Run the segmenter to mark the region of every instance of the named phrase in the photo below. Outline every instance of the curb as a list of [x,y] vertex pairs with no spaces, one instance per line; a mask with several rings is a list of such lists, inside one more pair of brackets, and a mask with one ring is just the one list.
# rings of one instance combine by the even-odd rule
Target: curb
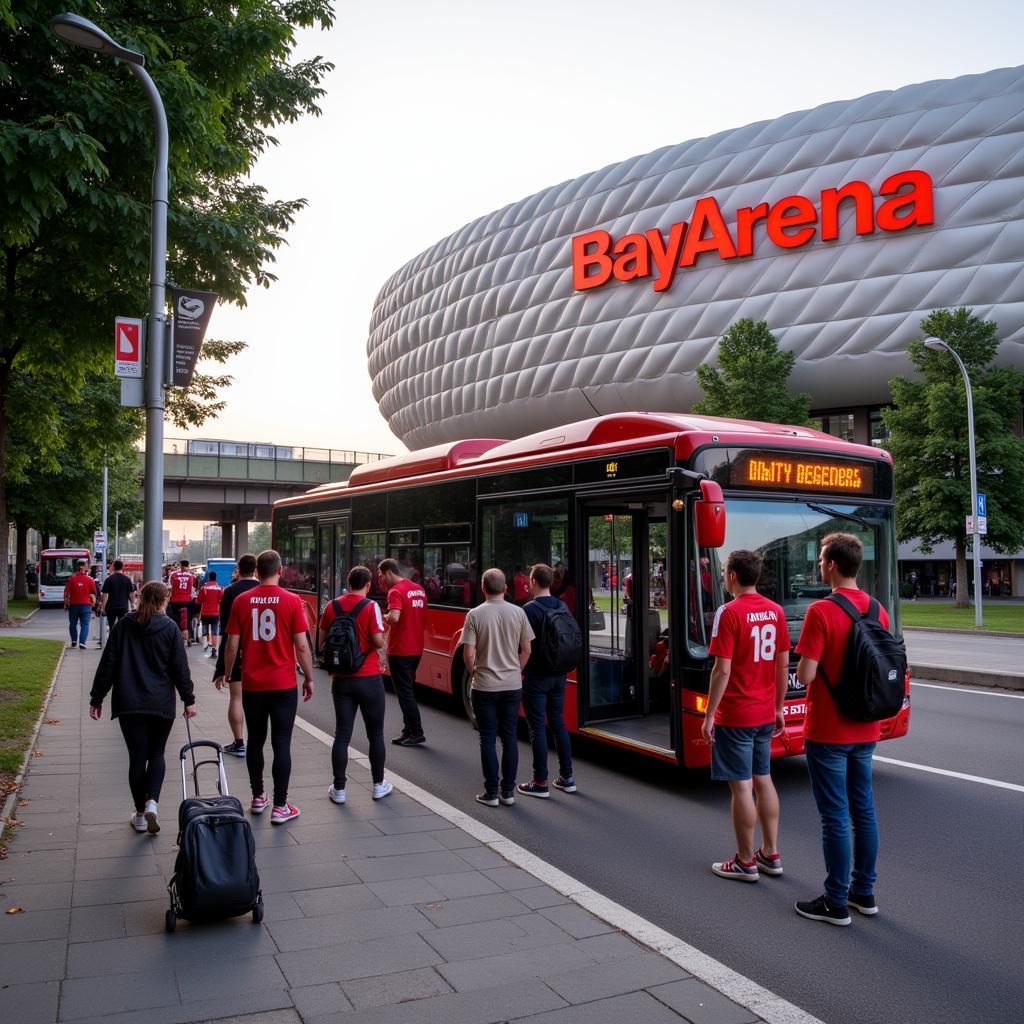
[[[556,868],[479,820],[447,803],[413,783],[389,771],[387,775],[396,789],[471,836],[517,867],[536,878],[587,911],[673,963],[770,1024],[825,1024],[821,1020],[741,974]],[[314,725],[297,716],[294,725],[329,747],[334,739]],[[350,761],[369,769],[369,757],[350,746]]]
[[8,795],[0,812],[0,817],[9,819],[19,791],[19,787],[25,777],[31,757],[31,753],[34,748],[51,699],[67,648],[63,646],[41,707],[41,710],[25,753],[21,767],[14,780],[14,787]]
[[912,682],[918,679],[980,687],[996,688],[1017,691],[1024,691],[1024,675],[998,672],[955,668],[928,664],[909,664]]
[[950,628],[921,626],[907,626],[903,628],[903,633],[912,632],[949,634],[969,636],[1015,638],[1024,640],[1024,633],[1004,631]]

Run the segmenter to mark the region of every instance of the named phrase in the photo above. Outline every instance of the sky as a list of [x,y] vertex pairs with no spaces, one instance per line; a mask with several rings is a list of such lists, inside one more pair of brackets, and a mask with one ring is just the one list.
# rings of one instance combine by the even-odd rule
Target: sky
[[326,80],[321,116],[276,129],[280,144],[262,158],[253,176],[275,198],[305,197],[310,205],[299,215],[273,268],[279,279],[269,290],[252,289],[246,308],[218,306],[210,326],[210,337],[245,339],[250,347],[228,367],[236,379],[224,413],[192,436],[395,453],[405,450],[378,412],[365,365],[368,325],[377,291],[397,268],[468,221],[549,186],[637,154],[837,99],[1021,63],[1024,4],[988,0],[825,5],[806,2],[669,2],[665,0],[375,0],[369,3],[337,3],[334,28],[299,35],[297,58],[320,54],[337,66]]

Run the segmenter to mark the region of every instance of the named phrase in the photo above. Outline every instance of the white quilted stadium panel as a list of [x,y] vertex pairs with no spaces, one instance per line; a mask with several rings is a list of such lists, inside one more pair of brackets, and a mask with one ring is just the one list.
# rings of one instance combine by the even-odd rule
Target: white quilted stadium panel
[[[395,272],[377,297],[367,348],[374,394],[393,432],[413,449],[465,436],[515,437],[561,423],[622,410],[685,411],[701,396],[694,373],[701,362],[714,361],[719,337],[738,318],[766,319],[783,347],[798,354],[792,383],[822,408],[886,401],[888,379],[909,369],[904,350],[931,309],[964,305],[998,322],[1003,340],[999,361],[1024,367],[1024,67],[916,85],[830,104],[654,151],[552,187],[468,224]],[[574,290],[571,238],[601,228],[616,238],[690,219],[696,199],[714,195],[729,226],[737,209],[800,194],[816,203],[821,191],[861,179],[877,190],[888,175],[912,169],[926,171],[934,182],[934,224],[856,235],[852,201],[840,205],[839,238],[783,250],[761,237],[752,255],[726,261],[705,252],[664,291],[654,291],[652,277]]]

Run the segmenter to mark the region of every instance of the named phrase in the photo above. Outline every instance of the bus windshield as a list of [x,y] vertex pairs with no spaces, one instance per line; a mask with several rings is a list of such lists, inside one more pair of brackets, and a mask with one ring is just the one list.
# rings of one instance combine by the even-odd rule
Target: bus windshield
[[41,558],[41,583],[45,586],[54,586],[65,583],[76,570],[77,562],[83,559],[81,555],[65,555],[63,556],[45,556]]
[[701,549],[701,584],[694,588],[704,606],[700,620],[707,628],[709,616],[726,597],[721,588],[721,565],[731,550],[744,549],[756,551],[765,561],[757,591],[778,603],[784,609],[793,645],[798,640],[807,608],[815,601],[827,596],[831,591],[819,578],[817,564],[821,539],[832,532],[855,534],[864,544],[864,561],[858,576],[858,585],[877,599],[890,613],[892,629],[898,633],[898,604],[895,593],[893,515],[892,507],[841,503],[830,501],[728,499],[726,543],[721,549]]

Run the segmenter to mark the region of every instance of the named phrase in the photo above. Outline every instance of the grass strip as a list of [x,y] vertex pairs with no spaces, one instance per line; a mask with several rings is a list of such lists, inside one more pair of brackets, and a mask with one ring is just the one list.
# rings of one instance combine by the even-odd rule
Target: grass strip
[[0,794],[9,788],[20,767],[24,753],[41,710],[42,704],[64,645],[61,641],[0,636]]
[[[956,609],[951,602],[902,601],[901,606],[901,622],[903,627],[930,627],[976,631],[974,607]],[[1024,633],[1024,605],[1003,603],[995,599],[989,601],[983,600],[983,629],[978,632],[990,631]]]
[[26,618],[34,611],[38,609],[39,605],[37,597],[20,599],[11,598],[8,603],[8,618],[12,621],[17,621]]

